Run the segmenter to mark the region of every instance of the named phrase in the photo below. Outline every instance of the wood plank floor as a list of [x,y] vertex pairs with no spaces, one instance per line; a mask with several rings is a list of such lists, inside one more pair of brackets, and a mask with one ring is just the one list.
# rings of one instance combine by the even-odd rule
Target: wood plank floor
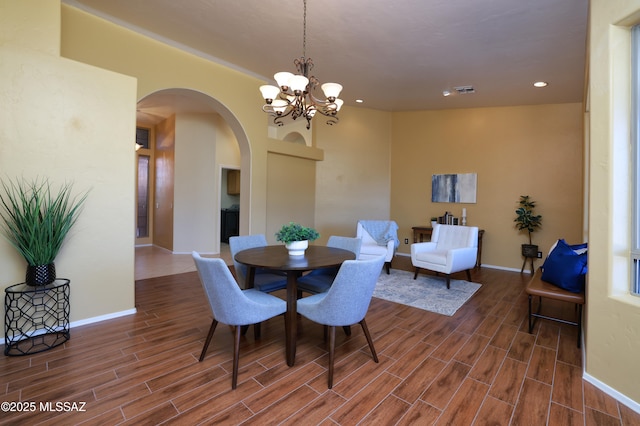
[[[484,285],[452,318],[373,298],[367,320],[381,362],[374,364],[360,328],[354,326],[351,338],[338,330],[336,340],[336,365],[333,390],[327,390],[327,357],[322,327],[301,318],[295,367],[286,366],[284,354],[284,325],[282,316],[263,323],[261,340],[256,341],[251,330],[241,341],[239,387],[231,391],[232,335],[228,326],[218,326],[205,361],[197,362],[211,319],[209,308],[195,272],[140,280],[136,284],[137,314],[72,329],[70,341],[48,352],[22,357],[0,358],[0,401],[65,402],[86,402],[83,412],[44,411],[0,413],[0,424],[93,424],[216,424],[431,425],[640,425],[640,416],[581,379],[581,352],[576,346],[576,328],[539,320],[533,335],[527,332],[526,319],[527,303],[523,288],[529,275],[483,268],[473,273],[474,280]],[[408,258],[399,258],[394,266],[409,270]],[[570,316],[574,311],[559,304],[552,307]]]

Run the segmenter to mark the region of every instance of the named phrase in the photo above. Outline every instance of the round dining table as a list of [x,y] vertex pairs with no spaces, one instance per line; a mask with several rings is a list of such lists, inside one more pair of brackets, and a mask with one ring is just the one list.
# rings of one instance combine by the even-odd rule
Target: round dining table
[[352,260],[356,258],[354,253],[348,250],[330,247],[310,245],[302,256],[290,256],[284,245],[272,245],[262,247],[252,248],[238,252],[235,256],[235,261],[247,265],[247,270],[245,288],[252,288],[254,280],[256,268],[262,268],[285,272],[287,277],[286,297],[287,309],[285,316],[285,340],[287,365],[293,366],[295,362],[297,326],[297,279],[303,272],[330,267],[338,267],[346,260]]

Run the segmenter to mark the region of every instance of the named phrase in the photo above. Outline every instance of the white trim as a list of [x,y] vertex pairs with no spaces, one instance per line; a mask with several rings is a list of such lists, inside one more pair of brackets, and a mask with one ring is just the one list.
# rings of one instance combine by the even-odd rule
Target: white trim
[[[71,332],[73,327],[76,327],[95,323],[137,313],[136,307],[129,310],[112,313],[73,322],[70,322],[68,332]],[[46,334],[50,332],[49,330],[42,329],[28,335],[21,336],[15,341],[21,340],[24,338],[28,338],[38,336],[36,335]],[[61,326],[56,327],[55,331],[59,332],[65,329]],[[6,345],[6,341],[4,338],[2,347]]]
[[614,389],[592,376],[585,372],[583,374],[583,379],[618,401],[631,409],[636,412],[640,414],[640,403],[636,402],[623,394]]
[[117,312],[112,313],[94,317],[76,321],[72,322],[70,325],[71,328],[95,323],[117,318],[124,316],[131,315],[137,313],[137,309],[133,308],[128,310]]

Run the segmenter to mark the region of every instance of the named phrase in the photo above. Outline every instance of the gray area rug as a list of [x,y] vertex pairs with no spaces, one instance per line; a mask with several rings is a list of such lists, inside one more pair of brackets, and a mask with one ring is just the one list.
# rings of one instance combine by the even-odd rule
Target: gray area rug
[[450,289],[446,289],[446,278],[420,274],[415,281],[412,272],[397,270],[392,270],[390,275],[382,272],[376,286],[373,296],[382,299],[414,307],[448,316],[452,316],[481,286],[480,284],[459,280],[450,279]]

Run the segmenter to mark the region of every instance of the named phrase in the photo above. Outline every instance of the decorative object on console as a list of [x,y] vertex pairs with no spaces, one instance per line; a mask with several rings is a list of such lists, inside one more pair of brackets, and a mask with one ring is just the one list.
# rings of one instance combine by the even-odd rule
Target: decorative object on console
[[432,175],[432,202],[467,203],[476,203],[477,181],[477,173],[467,173],[465,174],[436,174]]
[[266,103],[261,109],[274,117],[274,123],[280,126],[284,125],[282,118],[289,116],[294,120],[303,116],[307,121],[307,129],[310,128],[312,118],[317,113],[328,117],[327,124],[331,125],[338,122],[337,113],[344,102],[338,97],[342,89],[341,85],[337,83],[327,83],[320,85],[327,99],[323,100],[318,98],[313,93],[319,82],[317,78],[309,74],[314,65],[312,59],[306,57],[306,0],[304,0],[303,31],[303,56],[293,61],[299,74],[294,74],[287,72],[278,72],[274,76],[278,86],[264,85],[259,88]]
[[281,241],[284,242],[291,256],[299,256],[304,255],[304,251],[308,248],[308,242],[316,240],[320,235],[315,229],[303,226],[294,222],[290,222],[289,224],[285,225],[275,234],[277,241]]

